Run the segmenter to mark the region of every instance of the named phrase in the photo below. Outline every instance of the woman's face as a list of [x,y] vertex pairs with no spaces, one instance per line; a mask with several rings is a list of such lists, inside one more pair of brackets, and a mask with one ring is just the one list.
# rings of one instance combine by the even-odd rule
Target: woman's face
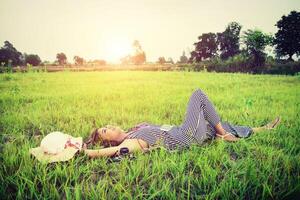
[[111,129],[104,127],[103,128],[99,128],[98,131],[100,138],[104,141],[113,141],[117,140],[120,134],[120,132],[116,130]]

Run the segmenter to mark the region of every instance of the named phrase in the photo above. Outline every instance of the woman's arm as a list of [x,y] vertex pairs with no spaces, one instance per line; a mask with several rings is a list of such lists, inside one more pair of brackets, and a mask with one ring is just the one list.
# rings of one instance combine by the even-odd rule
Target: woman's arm
[[84,150],[85,154],[89,156],[90,158],[103,157],[109,157],[114,155],[118,152],[119,148],[115,147],[110,147],[106,148],[97,150],[90,150],[88,149]]
[[125,147],[126,147],[129,149],[129,153],[142,150],[146,148],[148,148],[148,143],[143,140],[139,139],[126,139],[119,145],[114,147],[110,147],[102,149],[96,150],[84,150],[87,155],[92,158],[103,157],[109,157],[114,155],[119,154],[119,152],[120,148]]

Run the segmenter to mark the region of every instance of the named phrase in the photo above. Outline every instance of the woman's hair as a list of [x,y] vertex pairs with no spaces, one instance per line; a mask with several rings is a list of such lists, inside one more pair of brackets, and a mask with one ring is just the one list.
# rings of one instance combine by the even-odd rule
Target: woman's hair
[[83,142],[88,146],[86,147],[93,146],[100,141],[101,137],[100,139],[99,133],[97,128],[95,128],[91,131],[90,136]]
[[[116,146],[120,144],[120,142],[115,141],[111,141],[103,140],[101,139],[98,130],[98,128],[94,128],[91,132],[89,137],[88,137],[84,143],[88,146],[93,146],[98,143],[102,146],[107,147],[112,146]],[[117,131],[119,133],[125,132],[119,127],[110,125],[106,125],[108,126],[103,127],[114,131]]]

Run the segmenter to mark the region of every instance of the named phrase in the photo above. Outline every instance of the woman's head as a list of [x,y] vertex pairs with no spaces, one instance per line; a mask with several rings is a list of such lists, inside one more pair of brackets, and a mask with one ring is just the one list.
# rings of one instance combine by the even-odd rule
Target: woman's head
[[120,137],[124,132],[121,128],[109,125],[106,126],[98,129],[99,135],[102,140],[102,141],[106,141],[110,142],[119,141],[120,139]]
[[98,143],[106,147],[111,146],[116,146],[120,144],[123,140],[123,137],[125,132],[120,128],[115,126],[108,125],[106,126],[101,128],[97,128],[92,130],[91,134],[86,143],[87,145],[91,144],[93,145],[97,143]]

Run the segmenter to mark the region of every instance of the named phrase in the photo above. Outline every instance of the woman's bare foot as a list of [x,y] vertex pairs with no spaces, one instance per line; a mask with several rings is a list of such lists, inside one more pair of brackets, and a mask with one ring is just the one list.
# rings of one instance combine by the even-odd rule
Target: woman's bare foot
[[254,133],[259,132],[265,130],[271,130],[276,128],[279,124],[281,120],[279,116],[277,117],[271,122],[270,122],[267,124],[261,127],[257,127],[253,128],[252,129]]
[[269,129],[267,130],[271,129],[275,129],[279,124],[281,120],[279,116],[274,119],[276,120],[274,120],[266,125],[265,124],[266,129]]

